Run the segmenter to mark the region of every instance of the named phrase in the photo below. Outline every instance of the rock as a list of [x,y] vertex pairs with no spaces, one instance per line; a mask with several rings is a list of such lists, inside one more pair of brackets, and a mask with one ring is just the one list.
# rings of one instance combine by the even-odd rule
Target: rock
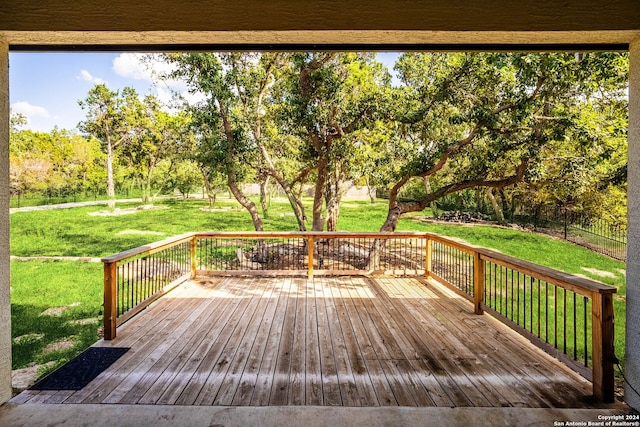
[[41,368],[53,366],[56,362],[51,361],[43,365],[39,365],[33,364],[26,368],[18,369],[12,371],[12,386],[14,394],[17,394],[25,390],[35,383],[38,378],[38,371]]

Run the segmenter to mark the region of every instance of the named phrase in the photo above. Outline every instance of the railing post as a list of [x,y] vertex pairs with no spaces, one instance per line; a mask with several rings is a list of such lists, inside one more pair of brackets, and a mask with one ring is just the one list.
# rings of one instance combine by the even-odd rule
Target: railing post
[[428,235],[426,238],[426,247],[425,270],[425,278],[427,279],[431,278],[432,268],[432,257],[433,245],[433,241]]
[[599,400],[609,403],[614,402],[614,362],[615,358],[614,351],[614,321],[613,298],[612,293],[594,293],[592,299],[592,336],[593,380],[592,378],[594,396]]
[[195,279],[196,277],[197,264],[196,261],[197,239],[198,239],[197,235],[194,235],[191,240],[190,249],[190,255],[191,275],[191,279]]
[[313,281],[313,273],[314,251],[314,240],[313,236],[309,236],[307,241],[308,249],[307,247],[308,253],[308,279],[309,281]]
[[480,315],[484,313],[482,306],[484,302],[485,284],[485,262],[481,258],[480,252],[474,251],[474,262],[473,266],[474,276],[473,278],[474,282],[474,313]]
[[104,304],[103,327],[103,335],[105,340],[111,340],[116,337],[117,315],[117,262],[106,262],[104,265]]

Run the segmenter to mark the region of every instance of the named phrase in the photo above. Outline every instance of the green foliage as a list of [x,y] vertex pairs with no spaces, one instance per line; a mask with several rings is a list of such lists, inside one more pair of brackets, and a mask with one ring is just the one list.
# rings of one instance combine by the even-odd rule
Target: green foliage
[[86,139],[75,133],[69,131],[55,129],[49,133],[38,132],[14,129],[10,134],[10,184],[11,194],[19,195],[36,192],[42,194],[61,193],[74,194],[90,189],[97,179],[102,176],[102,162],[104,157],[101,152],[98,142],[94,139]]
[[[583,210],[601,205],[597,200],[608,183],[619,182],[626,163],[624,130],[626,126],[626,56],[622,54],[592,53],[577,55],[566,53],[517,54],[513,53],[405,53],[395,65],[403,84],[395,90],[392,109],[397,131],[394,138],[380,147],[386,159],[394,159],[385,166],[386,185],[390,192],[390,213],[395,209],[401,213],[423,209],[427,204],[454,192],[483,187],[497,187],[505,204],[509,204],[515,184],[526,183],[532,192],[520,202],[554,204],[565,206],[581,205]],[[432,191],[411,200],[398,203],[399,192],[414,177],[431,177]],[[390,229],[397,217],[390,214]]]
[[371,145],[379,136],[383,124],[375,120],[382,117],[389,86],[389,74],[371,53],[354,53],[301,52],[288,54],[282,68],[276,74],[270,111],[279,133],[288,136],[286,140],[297,144],[296,158],[301,164],[301,169],[313,169],[316,195],[313,207],[313,229],[319,230],[324,228],[323,203],[327,206],[329,220],[326,226],[332,229],[336,226],[341,196],[341,187],[346,180],[364,177],[370,181],[375,158],[368,155],[372,153]]
[[142,113],[144,109],[143,105],[134,89],[126,86],[122,91],[110,91],[105,84],[97,84],[89,92],[86,98],[78,103],[87,113],[86,120],[80,123],[79,127],[82,132],[99,140],[106,155],[106,177],[107,195],[110,201],[109,205],[111,208],[115,207],[115,188],[114,165],[116,161],[115,150],[132,140],[142,123]]
[[89,92],[84,100],[79,101],[79,105],[87,112],[86,120],[79,125],[81,131],[96,138],[104,145],[110,145],[114,148],[129,139],[132,133],[140,123],[143,107],[136,91],[131,87],[126,87],[121,91],[112,91],[104,84],[96,84]]
[[[149,95],[144,98],[139,127],[127,145],[123,146],[119,153],[129,167],[130,175],[140,181],[143,192],[143,202],[149,202],[152,197],[152,186],[156,169],[162,161],[168,162],[173,165],[177,175],[173,177],[169,174],[160,174],[160,179],[155,180],[156,187],[161,189],[166,188],[177,188],[182,192],[185,188],[185,176],[184,171],[190,167],[189,158],[192,157],[193,139],[192,135],[188,130],[191,117],[185,112],[171,114],[163,110],[163,107],[154,96]],[[195,185],[197,178],[192,182],[191,186]]]
[[171,188],[175,188],[184,196],[188,196],[198,188],[202,188],[203,180],[200,167],[195,161],[182,161],[173,165],[171,169],[167,171],[166,177]]
[[[377,186],[390,197],[389,228],[400,215],[421,209],[449,195],[461,192],[460,200],[481,207],[491,204],[472,197],[485,187],[496,187],[491,206],[509,219],[521,208],[532,211],[542,206],[561,206],[591,217],[608,217],[614,225],[625,221],[626,152],[628,55],[620,53],[595,52],[581,53],[404,53],[395,64],[401,83],[391,88],[389,73],[371,52],[229,52],[170,54],[160,56],[173,65],[173,72],[164,77],[183,79],[200,103],[184,104],[178,113],[170,113],[151,95],[141,100],[131,87],[116,92],[97,84],[80,103],[88,115],[79,128],[104,148],[104,154],[94,153],[84,161],[69,161],[70,152],[57,149],[61,135],[21,131],[25,117],[12,117],[12,191],[17,194],[34,191],[59,193],[106,187],[111,196],[116,186],[140,187],[146,201],[157,191],[173,185],[165,174],[155,175],[160,164],[165,161],[164,170],[190,170],[191,160],[199,163],[205,183],[214,189],[224,177],[241,204],[253,213],[257,228],[260,218],[252,202],[241,194],[242,184],[270,181],[284,191],[298,220],[298,228],[305,228],[300,196],[303,184],[317,184],[312,216],[314,228],[324,227],[324,213],[340,206],[340,185],[349,179]],[[429,190],[418,182],[428,176]],[[106,173],[96,166],[105,161]]]

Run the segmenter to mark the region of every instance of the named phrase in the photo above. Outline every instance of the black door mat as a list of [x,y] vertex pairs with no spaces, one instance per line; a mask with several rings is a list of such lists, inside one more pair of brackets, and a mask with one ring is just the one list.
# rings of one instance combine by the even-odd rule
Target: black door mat
[[129,350],[129,348],[111,347],[91,347],[32,386],[31,385],[30,390],[80,390],[116,361]]

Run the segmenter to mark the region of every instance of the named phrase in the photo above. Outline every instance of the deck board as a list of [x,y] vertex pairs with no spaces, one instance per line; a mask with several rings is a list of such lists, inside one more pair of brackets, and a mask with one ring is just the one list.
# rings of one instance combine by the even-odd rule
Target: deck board
[[273,380],[275,373],[278,351],[283,340],[283,330],[289,302],[289,297],[291,286],[291,279],[285,279],[282,283],[282,287],[277,304],[274,309],[274,313],[271,314],[272,319],[269,319],[269,330],[265,332],[268,337],[257,373],[254,389],[251,398],[247,403],[253,406],[267,406],[269,402]]
[[217,277],[190,281],[171,292],[119,328],[116,340],[98,342],[99,346],[132,347],[129,351],[81,391],[27,391],[13,399],[13,403],[92,403],[214,405],[441,406],[514,406],[543,408],[554,407],[595,407],[591,397],[591,384],[569,368],[545,353],[492,317],[474,315],[472,304],[442,285],[420,279],[381,277],[346,277],[318,278],[314,281],[288,277]]
[[210,317],[206,319],[204,325],[199,329],[205,333],[196,335],[202,338],[194,348],[193,352],[189,354],[184,363],[177,371],[175,375],[169,383],[165,384],[161,393],[156,395],[152,389],[156,387],[156,383],[147,393],[149,400],[144,397],[138,403],[152,402],[155,395],[157,404],[174,404],[186,390],[184,386],[185,383],[189,384],[191,388],[203,385],[206,378],[201,379],[199,373],[199,368],[206,359],[208,355],[215,355],[215,350],[214,345],[221,335],[223,329],[235,311],[239,309],[242,299],[234,299],[230,304],[223,304],[224,299],[220,298],[219,310],[212,312]]
[[[233,403],[233,399],[241,384],[241,379],[250,357],[261,325],[266,311],[272,297],[276,281],[266,281],[265,285],[262,290],[262,294],[257,299],[257,304],[249,319],[246,316],[238,325],[240,330],[242,330],[242,336],[239,346],[229,341],[229,347],[230,351],[219,361],[218,366],[227,366],[229,369],[222,369],[224,375],[221,379],[221,385],[215,398],[212,402],[204,404],[210,404],[228,406]],[[259,283],[260,279],[257,278],[254,280]],[[256,347],[255,352],[260,350]]]

